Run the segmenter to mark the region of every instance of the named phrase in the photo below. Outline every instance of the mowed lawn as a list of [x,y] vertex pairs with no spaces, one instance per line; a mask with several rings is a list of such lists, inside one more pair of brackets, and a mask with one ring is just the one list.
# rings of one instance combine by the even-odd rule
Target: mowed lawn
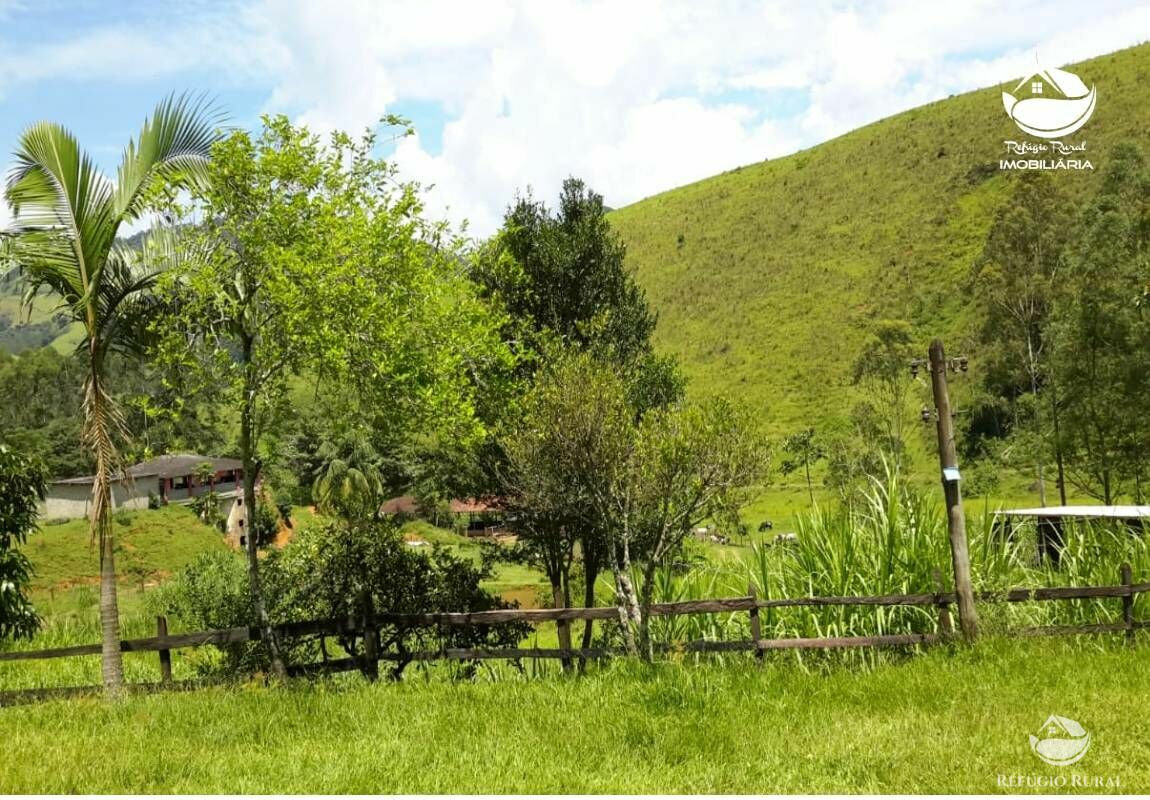
[[[1150,690],[1150,647],[1095,646],[1068,642],[985,642],[974,651],[942,648],[911,660],[870,669],[800,669],[791,656],[758,670],[748,660],[709,665],[661,663],[651,668],[621,662],[585,677],[462,682],[420,679],[415,673],[403,684],[292,684],[286,688],[251,686],[133,697],[114,705],[95,698],[0,709],[4,739],[0,791],[19,792],[989,792],[1003,791],[998,775],[1064,777],[1070,792],[1072,776],[1118,780],[1121,792],[1150,791],[1150,718],[1144,713]],[[1028,739],[1052,713],[1078,720],[1093,737],[1087,756],[1073,767],[1048,767],[1029,750]]]

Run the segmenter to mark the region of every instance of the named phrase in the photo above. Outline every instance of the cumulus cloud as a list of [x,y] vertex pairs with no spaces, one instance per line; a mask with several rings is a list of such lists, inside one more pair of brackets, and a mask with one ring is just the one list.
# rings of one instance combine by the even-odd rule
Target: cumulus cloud
[[[1087,16],[1074,4],[1028,2],[1004,11],[996,3],[936,4],[889,2],[843,9],[833,4],[561,3],[425,4],[401,14],[368,1],[325,16],[309,1],[277,2],[265,6],[269,34],[291,52],[287,68],[277,72],[271,106],[292,107],[301,119],[323,127],[362,128],[399,100],[438,102],[447,116],[437,152],[417,138],[402,143],[395,156],[404,172],[436,186],[429,196],[435,209],[453,219],[469,218],[476,234],[492,231],[515,191],[530,187],[549,198],[567,173],[584,177],[615,206],[740,165],[794,151],[890,114],[955,93],[1008,80],[1031,63],[1036,49],[1058,64],[1134,44],[1150,26],[1150,9],[1118,4],[1093,6]],[[798,106],[781,93],[804,94]]]
[[209,65],[235,85],[264,90],[266,111],[286,112],[317,130],[359,130],[411,102],[441,110],[443,128],[401,141],[394,155],[405,175],[435,186],[427,196],[433,210],[457,222],[467,218],[475,235],[492,231],[517,190],[529,188],[549,199],[567,174],[582,176],[614,207],[746,163],[783,155],[916,105],[1018,77],[1033,65],[1035,50],[1052,66],[1137,44],[1150,29],[1150,8],[1133,2],[1097,0],[1088,7],[1070,0],[1024,0],[1006,9],[991,0],[946,4],[893,0],[844,6],[830,2],[598,2],[499,0],[480,4],[430,0],[416,4],[353,0],[335,5],[317,0],[233,0],[234,5],[208,16],[195,10],[156,36],[119,26],[89,31],[75,39],[0,58],[0,84],[34,81],[84,68],[98,76],[123,70],[127,62],[146,62],[151,73],[173,74]]

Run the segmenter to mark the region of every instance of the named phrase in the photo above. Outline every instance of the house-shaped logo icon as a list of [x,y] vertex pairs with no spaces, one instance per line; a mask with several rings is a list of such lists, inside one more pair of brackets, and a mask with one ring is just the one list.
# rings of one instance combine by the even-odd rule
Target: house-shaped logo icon
[[1012,92],[1002,92],[1002,99],[1006,112],[1021,130],[1031,135],[1049,139],[1067,136],[1077,131],[1090,119],[1095,107],[1097,95],[1094,85],[1089,88],[1074,74],[1064,70],[1039,68],[1035,73],[1019,82]]
[[1075,720],[1055,715],[1050,715],[1037,735],[1029,735],[1030,748],[1041,759],[1052,766],[1068,766],[1077,762],[1085,755],[1091,744],[1090,734]]

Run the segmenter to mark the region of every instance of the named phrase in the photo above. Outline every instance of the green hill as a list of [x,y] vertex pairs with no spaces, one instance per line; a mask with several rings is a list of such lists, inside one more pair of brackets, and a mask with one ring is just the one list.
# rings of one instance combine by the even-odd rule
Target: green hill
[[[762,406],[771,424],[781,431],[849,410],[849,370],[870,321],[888,316],[912,322],[924,346],[933,335],[945,336],[951,352],[966,348],[973,308],[963,285],[1008,187],[1009,177],[997,168],[1007,139],[1026,139],[1003,111],[999,86],[941,100],[878,122],[791,156],[742,167],[644,200],[614,212],[610,218],[627,243],[629,258],[660,317],[656,344],[681,358],[695,392],[729,392]],[[1097,85],[1099,101],[1092,120],[1068,141],[1086,143],[1095,172],[1060,171],[1056,176],[1075,193],[1090,191],[1115,143],[1130,139],[1146,143],[1150,120],[1150,45],[1142,45],[1069,67],[1088,85]]]

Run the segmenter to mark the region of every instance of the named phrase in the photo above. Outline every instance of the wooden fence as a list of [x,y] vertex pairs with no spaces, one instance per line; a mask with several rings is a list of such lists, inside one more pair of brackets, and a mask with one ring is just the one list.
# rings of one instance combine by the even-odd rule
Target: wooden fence
[[[682,615],[748,613],[750,639],[729,641],[701,640],[657,645],[660,652],[755,652],[761,657],[771,650],[809,650],[930,645],[954,636],[951,610],[958,598],[954,592],[859,596],[760,599],[752,592],[746,596],[652,604],[648,613],[653,617],[673,617]],[[938,632],[814,638],[762,638],[761,610],[829,606],[933,607],[938,615]],[[544,609],[506,609],[476,612],[404,614],[378,613],[365,623],[363,619],[314,620],[277,625],[276,634],[285,638],[351,635],[377,638],[380,627],[420,628],[550,622],[567,623],[583,620],[618,621],[620,612],[614,607]],[[1012,603],[1114,598],[1122,601],[1122,622],[1047,626],[1012,630],[1016,635],[1029,636],[1122,633],[1132,643],[1137,630],[1150,627],[1150,622],[1135,620],[1133,611],[1136,595],[1150,591],[1150,583],[1133,583],[1129,565],[1122,565],[1119,585],[1092,587],[1023,588],[975,594],[980,603]],[[375,675],[379,661],[449,661],[545,659],[604,659],[622,653],[618,648],[443,648],[403,653],[375,652],[370,660],[361,656],[293,666],[293,675],[358,670]],[[196,682],[172,683],[171,650],[211,645],[222,645],[258,641],[262,632],[255,626],[186,633],[168,634],[166,618],[158,617],[156,636],[122,641],[123,652],[158,652],[160,683],[138,685],[143,690],[200,685]],[[39,650],[0,652],[0,662],[99,655],[100,643]],[[0,692],[0,706],[44,698],[99,691],[98,686]]]

